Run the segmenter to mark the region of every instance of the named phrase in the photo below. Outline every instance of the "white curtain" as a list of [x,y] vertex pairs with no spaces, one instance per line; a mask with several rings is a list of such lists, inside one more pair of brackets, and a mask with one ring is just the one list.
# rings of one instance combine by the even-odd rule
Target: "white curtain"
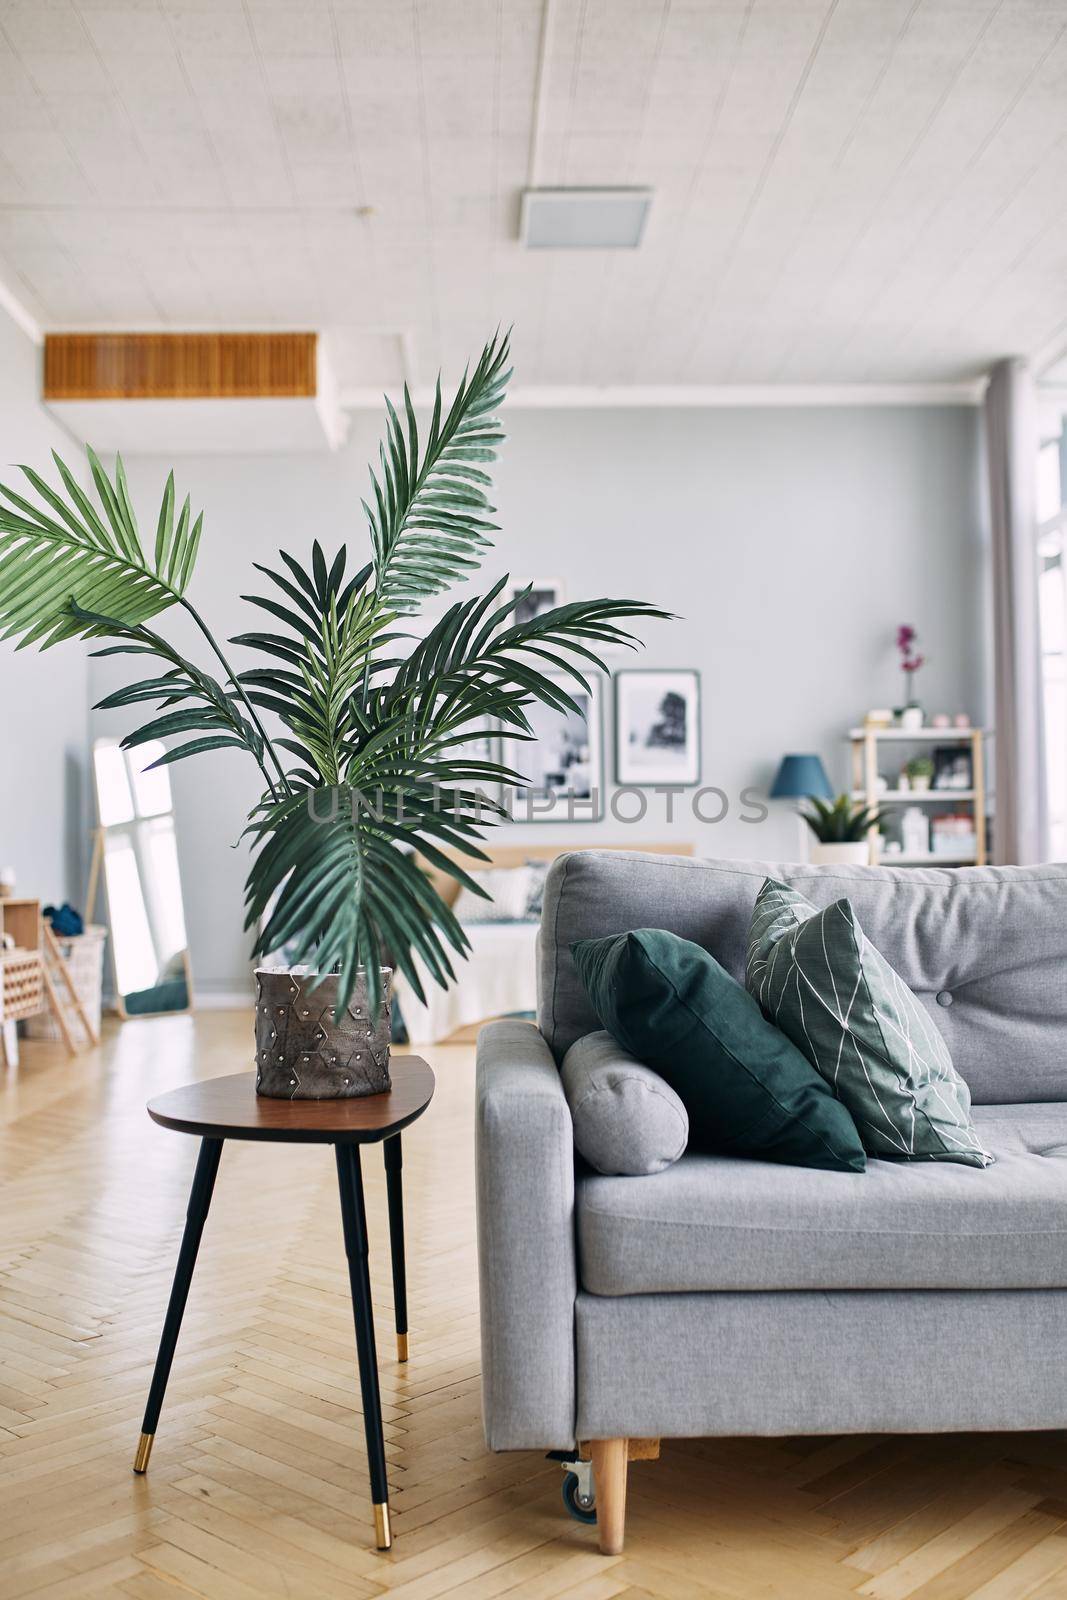
[[1048,860],[1049,850],[1038,595],[1036,496],[1038,441],[1034,387],[1027,363],[1017,358],[1002,360],[994,367],[985,402],[991,510],[995,668],[995,722],[996,812],[994,824],[995,858],[998,863],[1031,864]]

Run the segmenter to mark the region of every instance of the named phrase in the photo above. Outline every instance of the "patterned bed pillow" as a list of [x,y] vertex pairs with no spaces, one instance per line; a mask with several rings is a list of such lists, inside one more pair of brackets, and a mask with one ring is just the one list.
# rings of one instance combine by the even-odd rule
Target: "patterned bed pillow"
[[543,907],[543,897],[548,873],[553,863],[549,860],[539,860],[531,859],[526,862],[530,875],[526,914],[530,920],[540,921]]
[[851,1113],[869,1154],[888,1159],[950,1161],[984,1168],[994,1160],[980,1145],[970,1118],[970,1096],[933,1021],[900,976],[866,938],[847,898],[820,911],[790,886],[768,879],[758,895],[750,932],[746,984],[766,1014],[806,1055]]
[[529,921],[529,905],[531,874],[527,866],[470,871],[469,876],[492,897],[487,900],[479,896],[463,885],[451,909],[460,922],[470,924]]

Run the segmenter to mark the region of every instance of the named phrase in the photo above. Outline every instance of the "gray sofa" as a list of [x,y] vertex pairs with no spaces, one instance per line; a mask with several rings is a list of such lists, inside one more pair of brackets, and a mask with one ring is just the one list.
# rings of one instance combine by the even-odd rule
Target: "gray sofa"
[[[1067,867],[886,870],[698,860],[589,850],[560,857],[547,880],[539,948],[539,1026],[506,1020],[484,1028],[478,1051],[477,1148],[485,1427],[493,1450],[582,1448],[594,1463],[602,1549],[622,1547],[628,1441],[670,1436],[1059,1428],[1067,1426]],[[755,893],[767,874],[795,884],[819,906],[848,895],[866,933],[930,1009],[971,1092],[978,1134],[997,1159],[991,1168],[871,1161],[866,1174],[832,1173],[693,1153],[651,1178],[605,1177],[576,1169],[570,1117],[557,1066],[571,1042],[599,1026],[568,955],[571,941],[646,926],[662,926],[703,945],[740,979]]]

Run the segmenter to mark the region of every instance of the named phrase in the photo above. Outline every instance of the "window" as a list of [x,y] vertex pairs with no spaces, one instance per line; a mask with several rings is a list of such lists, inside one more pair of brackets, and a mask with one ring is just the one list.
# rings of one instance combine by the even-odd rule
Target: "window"
[[1067,507],[1064,503],[1064,490],[1067,486],[1067,432],[1062,425],[1059,434],[1042,442],[1038,470],[1038,517],[1039,601],[1046,738],[1047,781],[1052,860],[1067,860],[1067,562],[1064,555],[1067,542]]

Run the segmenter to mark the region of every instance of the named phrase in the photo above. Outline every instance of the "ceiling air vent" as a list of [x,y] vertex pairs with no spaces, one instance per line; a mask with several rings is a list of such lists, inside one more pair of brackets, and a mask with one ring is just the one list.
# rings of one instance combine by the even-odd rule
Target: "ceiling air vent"
[[540,188],[525,190],[522,197],[520,240],[529,249],[618,249],[635,248],[641,243],[653,192],[647,188]]

